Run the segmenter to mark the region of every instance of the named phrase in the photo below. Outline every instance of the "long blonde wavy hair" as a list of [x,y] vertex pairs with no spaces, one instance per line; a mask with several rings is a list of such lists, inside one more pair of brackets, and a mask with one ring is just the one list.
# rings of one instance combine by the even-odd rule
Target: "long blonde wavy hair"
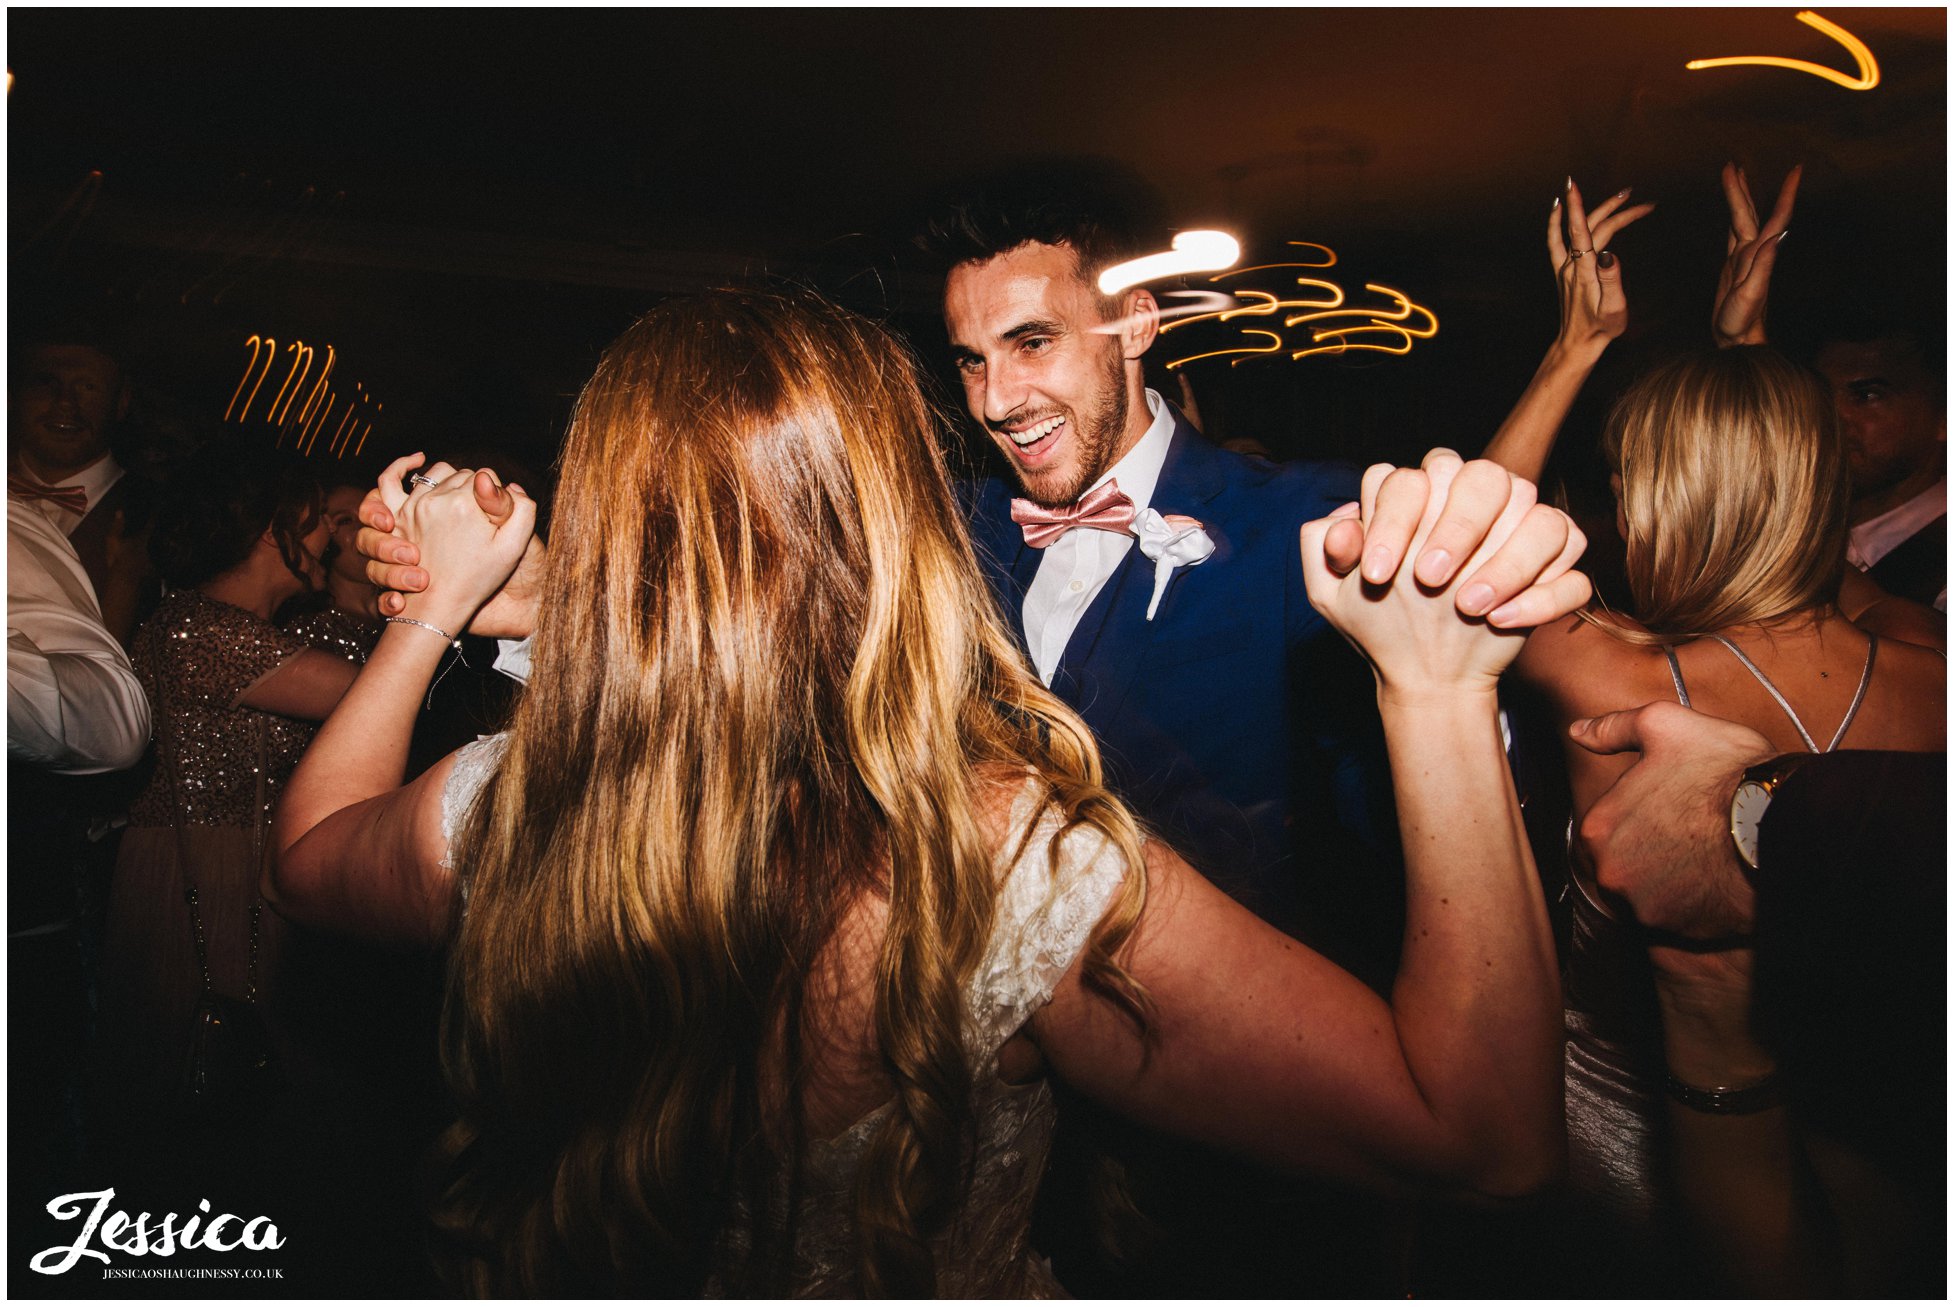
[[1603,452],[1620,481],[1620,505],[1626,540],[1626,567],[1640,631],[1601,613],[1595,619],[1614,634],[1637,643],[1682,643],[1734,626],[1770,622],[1835,600],[1846,550],[1848,476],[1830,399],[1815,379],[1768,347],[1737,347],[1677,358],[1645,374],[1615,404],[1604,427]]
[[660,306],[610,347],[577,403],[565,451],[530,687],[515,713],[504,758],[457,843],[470,894],[452,956],[442,1047],[461,1118],[446,1137],[436,1220],[445,1261],[461,1289],[491,1295],[697,1292],[736,1197],[758,1215],[739,1293],[788,1291],[800,1151],[810,973],[851,903],[879,895],[888,909],[873,976],[873,1052],[895,1089],[893,1112],[864,1157],[856,1200],[859,1284],[869,1294],[928,1294],[936,1285],[929,1240],[955,1209],[969,1158],[972,1081],[960,1038],[961,992],[990,930],[1000,857],[980,818],[1001,773],[1041,777],[1067,825],[1101,828],[1125,854],[1132,874],[1086,952],[1086,974],[1143,1022],[1146,998],[1115,961],[1142,908],[1146,884],[1134,818],[1107,792],[1088,728],[1030,674],[981,577],[942,463],[938,421],[906,352],[880,329],[811,295],[726,291]]

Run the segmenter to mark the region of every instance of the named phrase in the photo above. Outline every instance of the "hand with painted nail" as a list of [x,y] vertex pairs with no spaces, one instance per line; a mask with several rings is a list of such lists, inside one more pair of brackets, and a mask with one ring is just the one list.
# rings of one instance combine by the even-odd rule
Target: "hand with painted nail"
[[1544,473],[1560,427],[1586,379],[1610,343],[1626,329],[1628,316],[1621,261],[1608,246],[1619,232],[1654,210],[1650,202],[1626,207],[1631,190],[1623,189],[1589,210],[1571,177],[1550,211],[1547,244],[1559,294],[1559,331],[1527,388],[1486,447],[1484,456],[1526,479],[1538,481]]
[[1370,659],[1386,694],[1468,689],[1490,691],[1520,648],[1525,629],[1565,615],[1584,604],[1592,592],[1586,576],[1572,569],[1586,541],[1565,513],[1537,503],[1533,485],[1482,459],[1466,464],[1449,450],[1434,450],[1417,470],[1376,465],[1365,474],[1361,501],[1302,529],[1303,561],[1311,602]]
[[1769,219],[1760,226],[1744,169],[1726,162],[1720,178],[1730,213],[1725,260],[1719,278],[1711,324],[1718,348],[1766,343],[1765,323],[1769,284],[1781,240],[1787,233],[1802,173],[1802,165],[1794,166],[1786,176]]
[[1560,330],[1555,347],[1575,355],[1596,357],[1627,328],[1628,317],[1621,262],[1609,246],[1618,233],[1655,209],[1651,202],[1624,208],[1631,192],[1627,187],[1588,210],[1577,185],[1569,178],[1563,204],[1557,201],[1550,216],[1547,245],[1560,293]]

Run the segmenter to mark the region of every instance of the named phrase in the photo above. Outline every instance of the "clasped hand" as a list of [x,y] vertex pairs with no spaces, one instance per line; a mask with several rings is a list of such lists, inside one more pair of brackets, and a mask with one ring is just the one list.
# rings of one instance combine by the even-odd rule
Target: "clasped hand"
[[[504,486],[491,470],[456,469],[439,461],[423,472],[410,492],[402,488],[402,476],[421,466],[425,458],[417,453],[392,462],[362,508],[363,522],[376,502],[393,526],[388,534],[411,546],[427,580],[387,612],[426,622],[452,633],[467,628],[484,605],[501,590],[523,560],[533,537],[537,506],[518,485]],[[385,546],[387,537],[370,529],[361,531],[360,551],[369,555]]]
[[1534,485],[1483,459],[1466,463],[1450,450],[1429,453],[1418,470],[1374,465],[1363,478],[1361,500],[1302,528],[1303,567],[1311,603],[1370,660],[1385,694],[1490,692],[1523,643],[1525,630],[1568,615],[1587,601],[1593,591],[1586,575],[1572,569],[1586,545],[1585,537],[1565,513],[1537,502]]

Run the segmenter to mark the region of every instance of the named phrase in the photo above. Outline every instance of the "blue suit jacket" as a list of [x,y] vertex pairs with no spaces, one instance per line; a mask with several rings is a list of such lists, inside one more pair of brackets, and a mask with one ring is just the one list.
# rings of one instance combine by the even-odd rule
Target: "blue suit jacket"
[[[1100,741],[1111,783],[1144,819],[1223,889],[1279,927],[1294,930],[1301,900],[1293,854],[1299,842],[1341,854],[1350,843],[1331,840],[1325,822],[1373,847],[1386,816],[1377,803],[1380,776],[1389,796],[1369,670],[1308,603],[1300,564],[1299,527],[1357,497],[1359,474],[1348,466],[1317,463],[1278,466],[1211,446],[1176,413],[1176,427],[1151,503],[1154,510],[1198,518],[1217,547],[1207,561],[1175,571],[1152,621],[1147,620],[1154,565],[1134,546],[1083,616],[1056,669],[1051,689],[1080,713]],[[995,476],[977,487],[972,530],[987,575],[1022,642],[1023,599],[1041,559],[1009,517],[1014,486]]]

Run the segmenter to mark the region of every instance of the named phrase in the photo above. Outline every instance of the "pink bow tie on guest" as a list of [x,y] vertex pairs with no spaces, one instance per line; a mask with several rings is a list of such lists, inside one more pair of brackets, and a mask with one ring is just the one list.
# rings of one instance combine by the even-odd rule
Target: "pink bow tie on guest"
[[86,487],[76,486],[48,487],[17,474],[10,474],[8,478],[8,491],[10,495],[48,501],[70,512],[85,514],[87,502]]
[[1080,527],[1123,533],[1129,530],[1135,518],[1135,508],[1130,498],[1118,489],[1117,480],[1110,480],[1085,494],[1074,504],[1054,509],[1041,506],[1027,499],[1012,499],[1011,519],[1022,527],[1025,543],[1030,547],[1043,549],[1056,542],[1069,530]]

